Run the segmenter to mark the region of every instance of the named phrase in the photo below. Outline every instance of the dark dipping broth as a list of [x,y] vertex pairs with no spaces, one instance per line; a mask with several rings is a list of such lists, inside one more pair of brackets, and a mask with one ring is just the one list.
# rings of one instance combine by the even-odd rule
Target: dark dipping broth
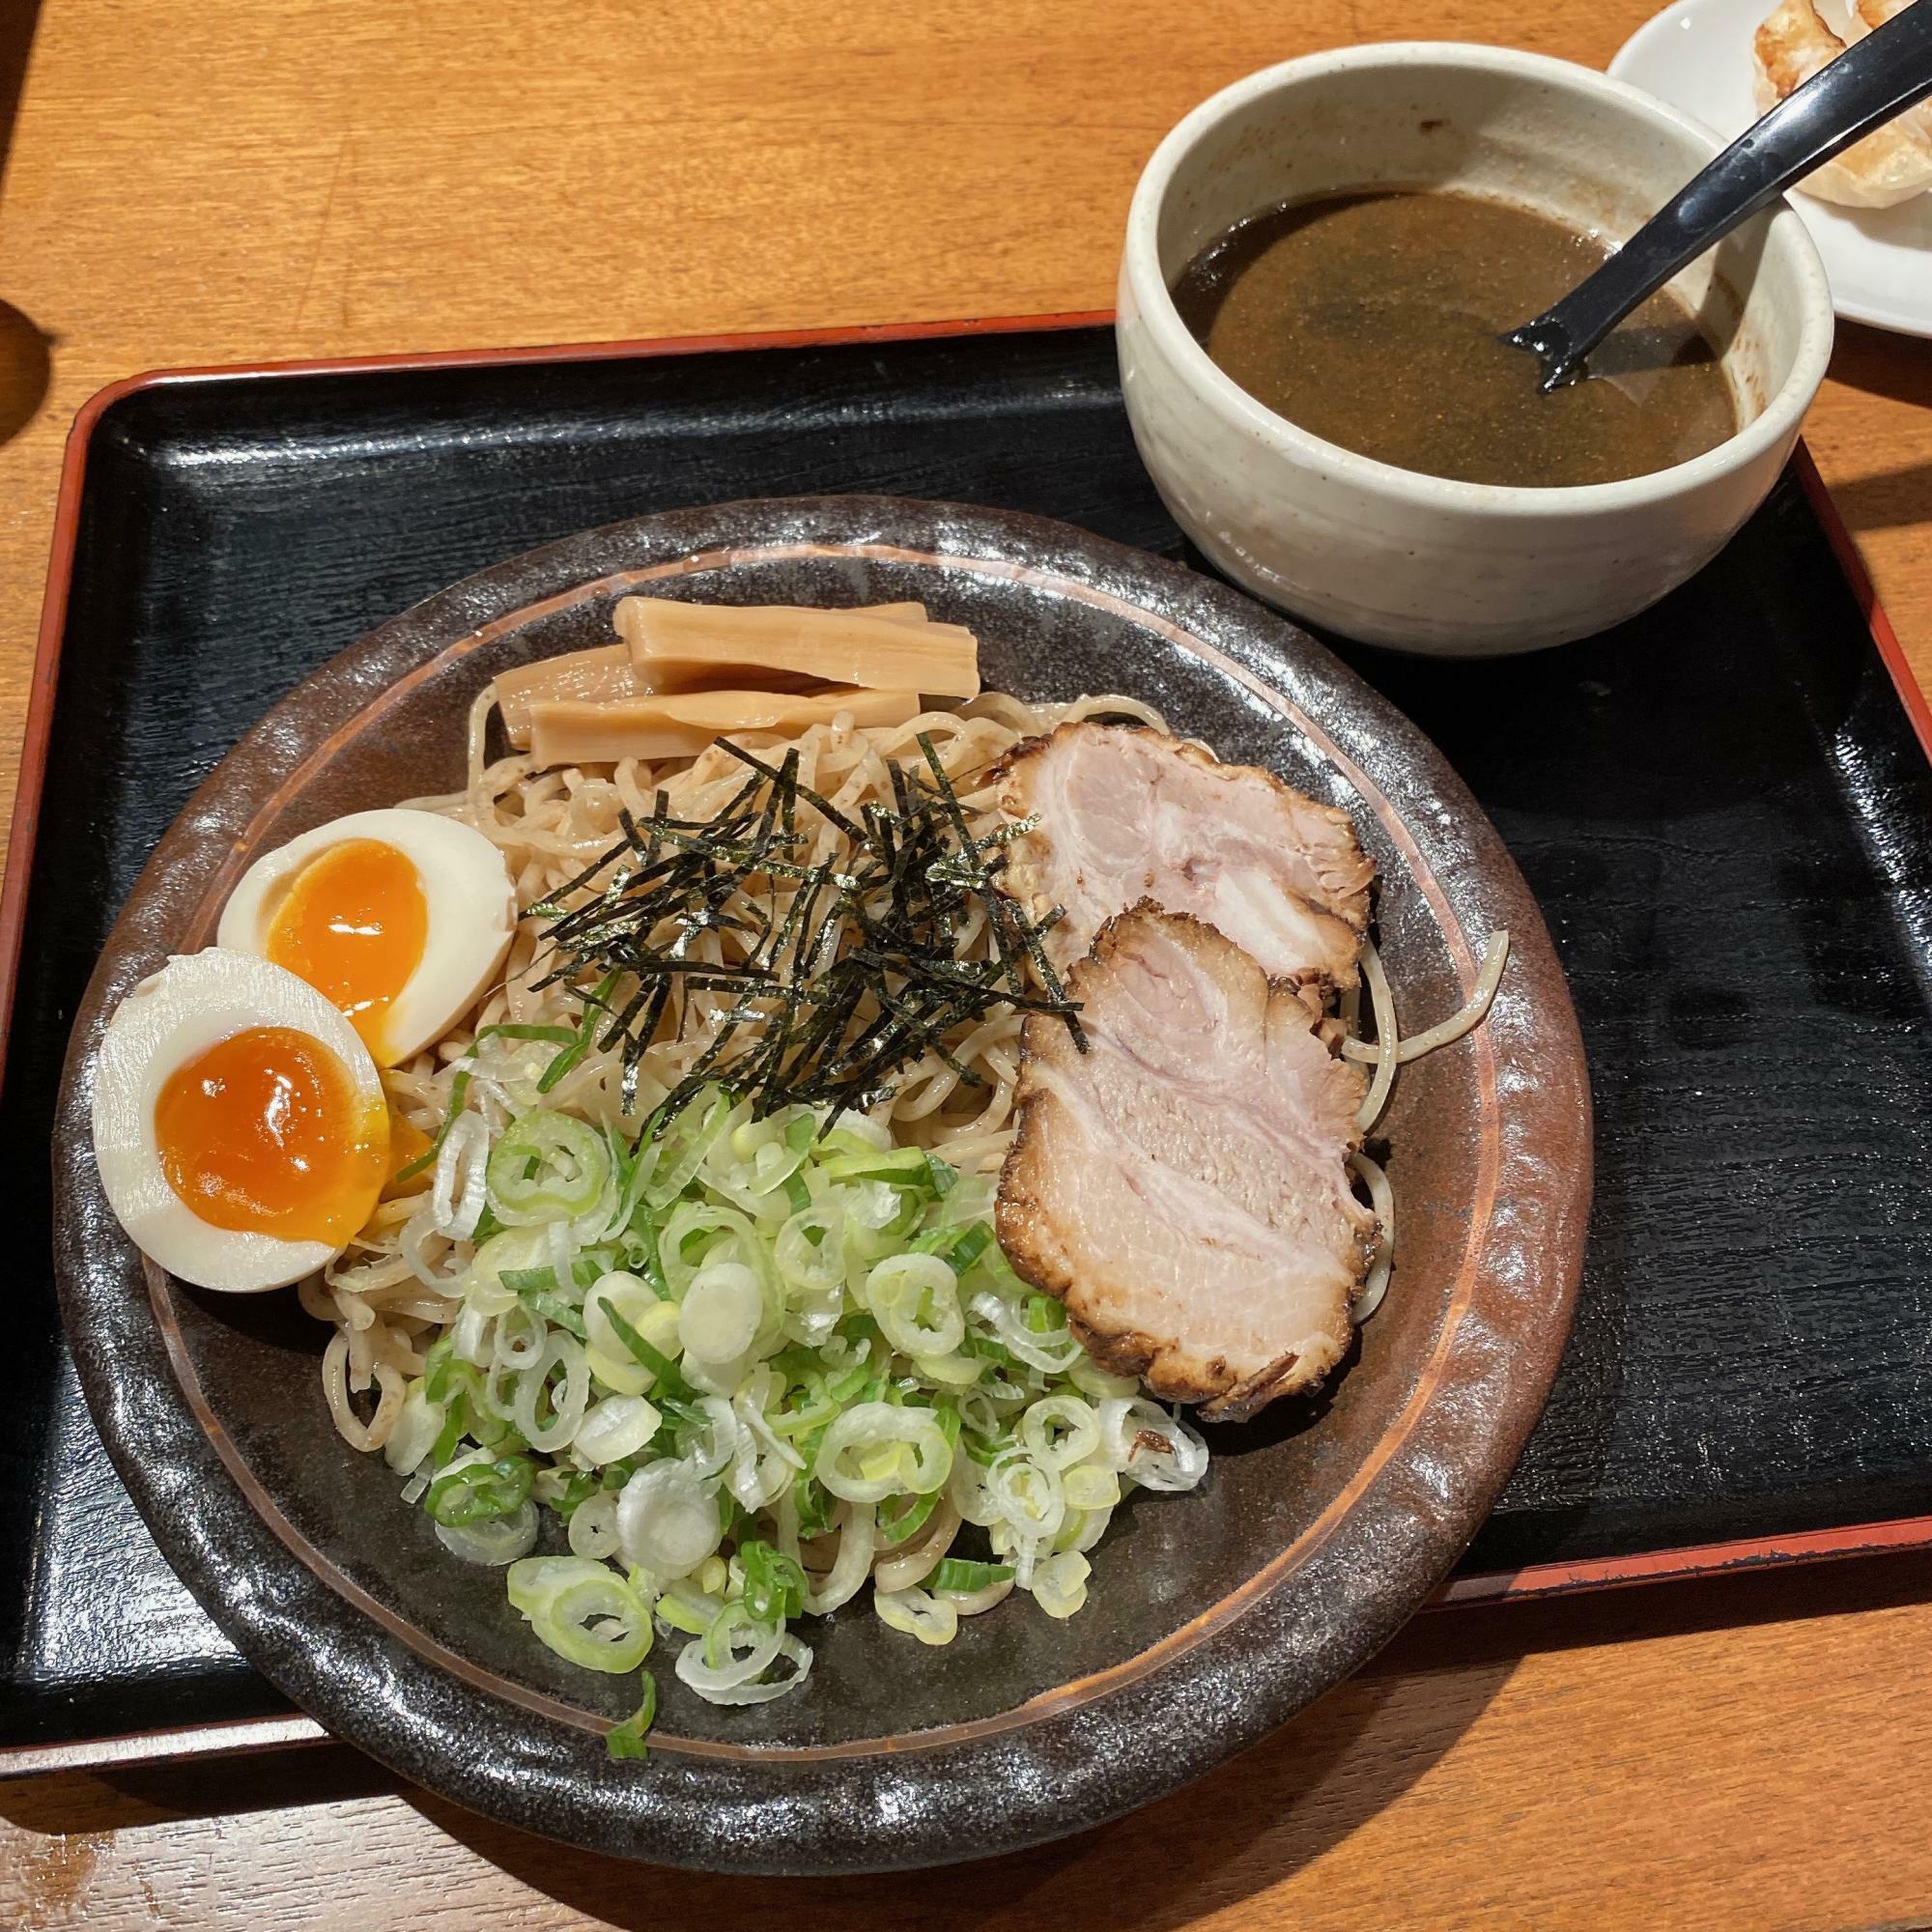
[[1716,353],[1685,307],[1665,293],[1651,298],[1592,354],[1589,379],[1543,396],[1536,358],[1500,343],[1498,335],[1543,311],[1605,260],[1601,243],[1533,211],[1451,191],[1357,193],[1279,207],[1242,221],[1190,261],[1172,291],[1183,322],[1218,366],[1264,406],[1307,431],[1355,452],[1411,471],[1491,485],[1553,487],[1609,482],[1663,469],[1710,450],[1740,428],[1737,403]]

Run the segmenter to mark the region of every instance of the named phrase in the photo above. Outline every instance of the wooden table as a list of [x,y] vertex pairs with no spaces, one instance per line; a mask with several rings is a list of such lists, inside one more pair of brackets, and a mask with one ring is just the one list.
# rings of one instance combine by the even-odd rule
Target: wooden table
[[[164,365],[1106,306],[1130,185],[1157,137],[1187,107],[1242,71],[1341,40],[1442,37],[1513,43],[1602,66],[1648,10],[1644,0],[928,0],[917,7],[819,0],[577,0],[569,6],[416,0],[43,1],[0,5],[0,142],[18,95],[0,195],[0,778],[10,791],[63,435],[77,405],[113,377]],[[1240,1763],[1130,1824],[938,1881],[734,1885],[614,1866],[487,1825],[397,1784],[345,1749],[109,1777],[63,1776],[0,1787],[0,1924],[430,1927],[682,1926],[786,1912],[807,1932],[923,1918],[934,1926],[1101,1928],[1932,1924],[1932,1562],[1907,1558],[1550,1605],[1426,1613],[1370,1671]],[[1921,678],[1932,672],[1932,352],[1848,326],[1807,434]]]

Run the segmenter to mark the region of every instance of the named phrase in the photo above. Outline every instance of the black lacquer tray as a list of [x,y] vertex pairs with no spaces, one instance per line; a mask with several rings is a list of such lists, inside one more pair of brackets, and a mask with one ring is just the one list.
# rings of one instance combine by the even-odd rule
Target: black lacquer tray
[[[1602,640],[1493,664],[1427,663],[1337,646],[1437,743],[1487,809],[1539,896],[1571,982],[1591,1062],[1597,1126],[1597,1203],[1576,1333],[1548,1413],[1448,1597],[1540,1592],[1932,1541],[1932,723],[1804,459],[1712,567],[1657,610]],[[156,1551],[90,1427],[61,1335],[46,1248],[48,1118],[72,1010],[114,913],[158,835],[235,738],[305,673],[385,617],[490,561],[623,515],[739,497],[844,490],[948,498],[1036,512],[1193,563],[1133,454],[1105,326],[1037,322],[137,379],[91,404],[71,445],[0,944],[17,952],[0,1125],[16,1208],[14,1307],[0,1431],[0,1772],[312,1736],[205,1619]]]

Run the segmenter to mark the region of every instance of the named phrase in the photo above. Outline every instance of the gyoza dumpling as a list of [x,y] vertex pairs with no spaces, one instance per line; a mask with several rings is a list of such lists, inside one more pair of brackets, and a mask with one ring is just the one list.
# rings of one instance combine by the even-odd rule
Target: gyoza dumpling
[[[1814,172],[1800,185],[1805,193],[1850,207],[1886,208],[1906,200],[1932,185],[1932,125],[1918,108],[1872,133]],[[1753,42],[1754,94],[1760,112],[1768,111],[1845,50],[1846,43],[1828,26],[1812,0],[1783,0],[1757,29]],[[1858,33],[1868,32],[1898,9],[1895,0],[1856,0],[1862,16]]]

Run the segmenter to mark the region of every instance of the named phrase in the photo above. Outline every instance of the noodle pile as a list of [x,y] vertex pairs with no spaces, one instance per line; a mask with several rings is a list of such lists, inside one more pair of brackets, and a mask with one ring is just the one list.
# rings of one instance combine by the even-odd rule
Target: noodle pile
[[[486,691],[471,708],[467,783],[461,792],[408,803],[464,820],[503,850],[522,910],[543,904],[609,850],[621,832],[620,812],[647,821],[662,791],[672,818],[708,821],[741,790],[745,767],[721,749],[656,766],[626,758],[613,766],[534,770],[528,756],[486,757],[492,699]],[[325,1353],[322,1377],[331,1417],[344,1439],[360,1451],[382,1448],[395,1423],[408,1378],[422,1374],[425,1350],[454,1320],[474,1244],[416,1229],[421,1196],[386,1200],[340,1258],[300,1291],[304,1307],[338,1329]],[[799,752],[797,780],[849,817],[893,799],[887,761],[920,763],[919,737],[928,735],[977,836],[999,821],[991,768],[1022,739],[1084,717],[1126,718],[1165,730],[1160,714],[1135,699],[1112,695],[1041,707],[990,691],[956,711],[928,712],[900,726],[857,727],[836,719],[760,755]],[[576,1026],[582,1009],[563,983],[533,989],[552,968],[542,918],[523,918],[500,985],[480,1004],[467,1026],[384,1077],[395,1113],[428,1137],[451,1115],[458,1063],[466,1063],[466,1099],[496,1134],[529,1104],[530,1082],[555,1049],[476,1035],[499,1024]],[[870,1114],[896,1145],[927,1148],[964,1174],[995,1176],[1009,1146],[1021,1015],[1008,1006],[944,1038],[896,1077],[894,1094]],[[713,1021],[736,1002],[730,990],[680,991],[642,1060],[630,1111],[623,1109],[621,1048],[592,1048],[543,1098],[542,1105],[635,1134],[710,1043]],[[805,867],[848,854],[851,842],[837,826],[808,810],[801,816],[816,842],[798,857]],[[735,959],[733,935],[705,930],[690,943],[689,957],[721,966]],[[959,958],[991,957],[992,940],[981,920],[960,934]],[[378,1401],[366,1423],[352,1399],[374,1389]],[[781,918],[790,889],[778,883],[777,911]],[[964,1082],[957,1066],[971,1067],[983,1085]]]
[[[424,1146],[343,1254],[300,1289],[303,1306],[336,1329],[323,1355],[323,1387],[336,1430],[357,1451],[382,1451],[455,1555],[506,1570],[509,1600],[551,1650],[593,1671],[637,1670],[657,1629],[687,1634],[676,1675],[712,1704],[762,1703],[804,1683],[811,1654],[787,1624],[839,1607],[869,1582],[882,1620],[929,1645],[1019,1588],[1055,1618],[1086,1603],[1090,1550],[1129,1490],[1187,1491],[1203,1480],[1208,1450],[1191,1426],[1092,1360],[1060,1303],[1014,1273],[992,1224],[1020,1070],[1019,955],[989,923],[986,874],[936,918],[937,950],[973,968],[980,1002],[930,1037],[882,1087],[864,1079],[865,1114],[799,1099],[754,1112],[719,1053],[775,1001],[765,937],[805,931],[826,878],[857,896],[871,890],[858,828],[904,807],[906,770],[937,765],[958,845],[891,862],[932,881],[1006,829],[994,770],[1021,740],[1095,714],[1166,727],[1149,707],[1115,696],[1036,707],[996,692],[895,725],[860,726],[844,712],[760,754],[782,762],[787,842],[756,845],[719,890],[756,897],[755,930],[705,888],[628,895],[664,869],[636,830],[693,839],[745,809],[746,762],[717,744],[693,758],[539,768],[529,755],[486,756],[493,697],[471,707],[466,786],[413,808],[459,818],[502,851],[521,913],[500,982],[447,1037],[384,1077],[400,1134]],[[1475,998],[1452,1018],[1405,1043],[1374,945],[1362,945],[1364,990],[1343,1002],[1343,1054],[1372,1066],[1358,1125],[1374,1128],[1401,1064],[1461,1036],[1486,1012],[1508,952],[1503,933],[1490,944]],[[855,952],[844,995],[819,993],[819,1011],[886,1034],[902,1021],[878,951]],[[1350,1160],[1383,1233],[1351,1314],[1365,1321],[1389,1281],[1395,1202],[1380,1165],[1362,1152]],[[584,955],[557,956],[607,900],[626,936],[595,996],[574,983]],[[646,1672],[644,1706],[610,1739],[613,1755],[639,1754],[656,1695]],[[542,1508],[563,1520],[571,1555],[535,1555]],[[660,967],[646,1042],[624,1037]],[[789,1041],[770,1033],[776,1094]]]

